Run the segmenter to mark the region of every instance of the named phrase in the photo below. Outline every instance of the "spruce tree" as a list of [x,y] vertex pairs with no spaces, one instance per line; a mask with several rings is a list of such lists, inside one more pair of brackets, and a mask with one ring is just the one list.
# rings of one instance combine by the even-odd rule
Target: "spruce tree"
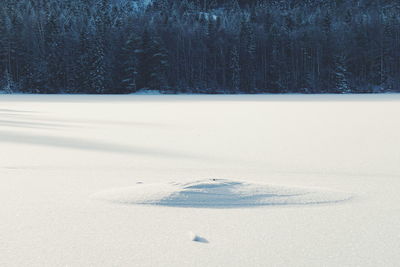
[[91,68],[90,60],[91,58],[90,54],[91,52],[91,45],[90,38],[89,34],[86,27],[80,31],[79,40],[77,51],[75,73],[74,91],[78,92],[91,93],[91,80],[89,79]]
[[156,37],[151,35],[147,29],[142,34],[140,49],[135,52],[138,56],[138,78],[137,83],[138,89],[143,89],[147,88],[150,89],[162,90],[166,89],[167,82],[166,78],[166,74],[168,66],[168,57],[166,49],[163,46],[160,39]]
[[335,92],[338,93],[350,93],[350,87],[348,81],[348,73],[346,65],[346,60],[344,55],[340,55],[336,57],[335,64]]
[[58,91],[64,84],[65,75],[63,67],[63,63],[64,59],[62,53],[63,49],[60,38],[61,36],[59,28],[57,23],[57,19],[53,13],[48,19],[45,29],[45,40],[46,44],[45,49],[45,53],[47,65],[48,76],[47,83],[47,89],[46,93],[54,93]]
[[137,77],[137,56],[136,51],[137,53],[139,43],[139,39],[133,34],[132,34],[125,43],[122,49],[119,59],[122,62],[121,67],[120,88],[119,93],[129,93],[136,92],[137,88],[137,81],[136,83]]
[[94,42],[91,42],[89,50],[89,71],[88,75],[89,85],[89,93],[104,94],[106,91],[106,81],[105,77],[106,75],[105,62],[104,45],[102,41],[100,36],[96,36]]
[[0,90],[4,92],[5,93],[10,94],[14,92],[16,88],[15,84],[8,70],[6,69],[4,73],[3,78],[0,85]]
[[151,60],[151,73],[150,78],[151,76],[150,88],[165,91],[167,88],[167,76],[166,78],[168,67],[168,55],[166,50],[162,43],[160,38],[156,37],[152,39],[150,50]]
[[6,49],[6,34],[7,34],[5,22],[3,15],[0,18],[0,73],[4,73],[2,72],[6,70],[6,61],[7,63],[6,55],[7,53],[5,47]]
[[109,78],[110,73],[109,62],[107,56],[107,48],[108,48],[106,40],[107,40],[110,23],[109,11],[110,11],[110,0],[100,0],[97,5],[97,13],[95,21],[96,30],[91,42],[90,41],[89,56],[89,89],[91,93],[101,94],[108,93],[107,89],[109,85],[110,77]]
[[140,47],[135,52],[138,58],[138,78],[137,83],[138,89],[143,89],[148,88],[150,83],[151,77],[150,78],[151,68],[151,59],[152,57],[150,47],[152,42],[150,36],[150,35],[147,29],[145,29],[141,37]]
[[249,93],[253,93],[255,90],[255,57],[256,49],[254,32],[252,26],[249,21],[245,20],[241,21],[240,36],[240,58],[242,69],[240,81],[241,81],[241,88],[244,92]]
[[236,46],[235,46],[231,49],[230,62],[231,84],[231,88],[234,93],[238,93],[240,89],[240,69],[239,54]]
[[207,28],[205,42],[207,49],[206,71],[207,71],[206,79],[206,83],[207,89],[211,90],[217,86],[217,58],[218,52],[217,41],[218,37],[217,26],[213,19],[209,16],[207,19]]

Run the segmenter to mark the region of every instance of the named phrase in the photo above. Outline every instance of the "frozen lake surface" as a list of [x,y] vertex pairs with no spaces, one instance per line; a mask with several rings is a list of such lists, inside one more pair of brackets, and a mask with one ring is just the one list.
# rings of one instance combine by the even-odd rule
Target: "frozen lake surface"
[[381,95],[336,95],[172,96],[158,95],[92,96],[0,95],[0,266],[399,266],[400,255],[400,94]]

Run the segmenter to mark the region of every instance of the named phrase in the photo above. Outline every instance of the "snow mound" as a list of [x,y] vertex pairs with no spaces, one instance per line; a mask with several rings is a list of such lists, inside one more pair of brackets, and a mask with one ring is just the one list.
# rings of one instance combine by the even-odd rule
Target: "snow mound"
[[177,207],[212,208],[233,208],[272,205],[298,205],[321,204],[333,203],[347,200],[351,198],[350,194],[342,192],[330,191],[312,188],[290,187],[278,186],[220,179],[209,179],[187,183],[166,183],[144,184],[139,183],[131,187],[108,190],[95,194],[94,198],[122,204],[132,204],[155,205]]

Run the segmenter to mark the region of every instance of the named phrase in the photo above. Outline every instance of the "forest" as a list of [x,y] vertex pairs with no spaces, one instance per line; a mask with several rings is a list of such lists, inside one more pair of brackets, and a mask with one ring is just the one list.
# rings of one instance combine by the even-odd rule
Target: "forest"
[[126,94],[146,90],[156,90],[162,93],[252,94],[257,93],[367,93],[400,92],[400,1],[338,0],[334,1],[314,0],[300,1],[294,0],[222,1],[203,0],[183,1],[163,0],[143,1],[113,0],[2,0],[0,11],[0,91],[7,93],[41,93]]

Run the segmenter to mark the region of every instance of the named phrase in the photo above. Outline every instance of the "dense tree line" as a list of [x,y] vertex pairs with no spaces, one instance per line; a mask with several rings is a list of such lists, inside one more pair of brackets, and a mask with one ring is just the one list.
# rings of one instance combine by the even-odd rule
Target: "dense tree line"
[[334,0],[330,1],[316,0],[299,1],[295,0],[221,1],[213,0],[155,0],[149,3],[123,0],[1,0],[0,13],[0,89],[10,92],[49,93],[131,93],[141,89],[151,89],[169,93],[346,93],[390,92],[400,91],[400,5],[398,1],[384,0]]

